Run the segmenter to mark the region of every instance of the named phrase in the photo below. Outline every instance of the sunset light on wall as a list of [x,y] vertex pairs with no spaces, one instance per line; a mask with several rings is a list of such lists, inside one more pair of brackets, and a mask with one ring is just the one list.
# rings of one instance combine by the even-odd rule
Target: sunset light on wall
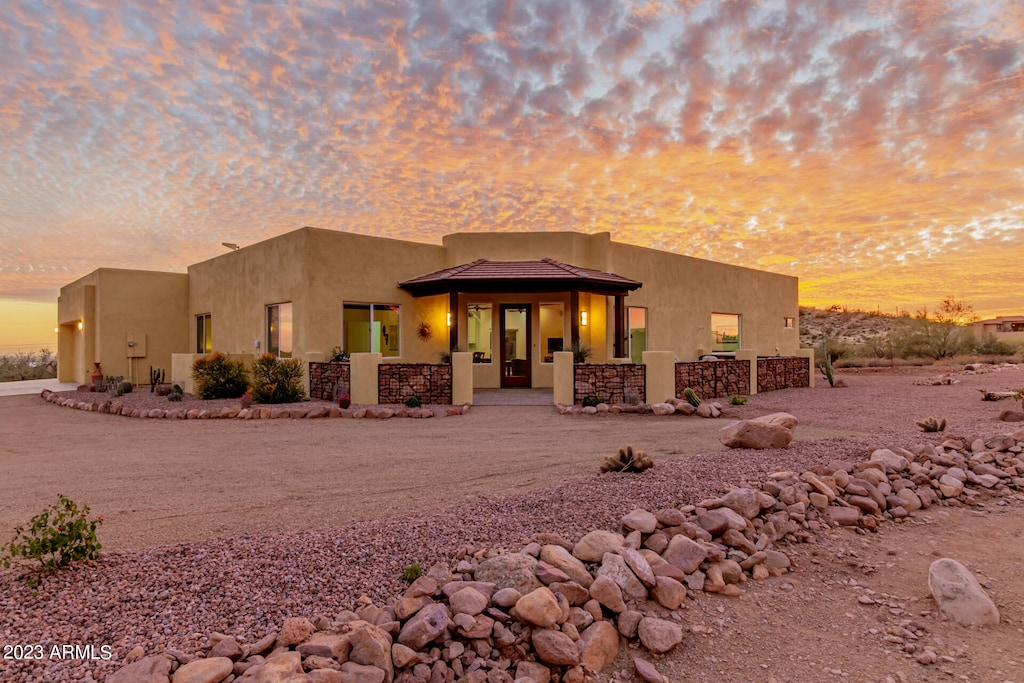
[[301,0],[291,2],[11,0],[0,15],[0,351],[54,346],[55,301],[59,287],[101,266],[184,272],[187,265],[225,253],[224,242],[246,245],[305,225],[435,243],[457,231],[610,231],[614,240],[798,276],[802,305],[842,304],[886,312],[933,306],[947,294],[966,299],[983,315],[1024,314],[1024,10],[1016,0],[955,1],[655,2],[539,0],[398,2]]

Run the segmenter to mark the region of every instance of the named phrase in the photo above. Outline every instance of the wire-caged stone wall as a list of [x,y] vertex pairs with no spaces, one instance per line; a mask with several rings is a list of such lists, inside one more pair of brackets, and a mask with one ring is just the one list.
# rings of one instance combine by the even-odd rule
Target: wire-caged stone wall
[[310,398],[331,401],[336,401],[339,395],[350,393],[351,387],[351,364],[346,362],[309,362]]
[[686,388],[692,388],[697,395],[703,398],[720,398],[736,395],[745,395],[750,393],[750,362],[746,360],[719,360],[715,361],[676,362],[675,396],[679,399]]
[[581,403],[584,397],[593,396],[600,398],[603,402],[616,404],[643,402],[646,394],[646,366],[627,364],[576,364],[574,368],[574,399],[576,403]]
[[757,359],[757,381],[758,391],[762,392],[793,388],[809,387],[811,370],[810,359],[805,357],[765,357]]
[[401,404],[414,395],[419,397],[424,404],[437,404],[450,405],[452,401],[452,380],[453,376],[451,364],[386,363],[378,367],[379,388],[379,404]]

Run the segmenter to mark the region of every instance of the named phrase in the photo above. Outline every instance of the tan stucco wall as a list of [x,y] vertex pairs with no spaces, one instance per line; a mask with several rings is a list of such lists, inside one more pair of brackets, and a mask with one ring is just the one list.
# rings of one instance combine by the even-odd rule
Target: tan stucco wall
[[[260,340],[260,353],[266,350],[265,318],[267,305],[292,302],[294,357],[302,358],[309,353],[328,354],[333,347],[342,345],[342,303],[395,304],[401,306],[399,358],[385,358],[383,362],[437,362],[439,353],[448,348],[446,321],[447,296],[416,299],[397,287],[397,282],[443,268],[443,250],[438,246],[311,228],[304,228],[188,267],[191,284],[189,329],[194,337],[196,315],[210,313],[213,350],[254,353],[256,340]],[[420,320],[430,323],[434,335],[426,342],[417,338],[416,329]]]
[[[187,348],[188,278],[186,274],[102,268],[62,288],[58,302],[58,362],[60,378],[64,381],[88,382],[95,362],[100,362],[105,375],[121,375],[136,384],[149,384],[149,366],[171,372],[171,355]],[[141,346],[131,353],[139,353],[144,348],[144,356],[129,359],[128,335],[133,336]],[[72,361],[70,375],[61,367],[70,356]],[[80,320],[83,328],[80,333],[76,328]]]
[[799,346],[798,329],[784,329],[784,317],[798,318],[798,278],[786,276],[628,245],[612,243],[607,270],[643,282],[643,287],[626,297],[626,305],[648,308],[647,333],[647,350],[673,350],[681,359],[693,356],[698,348],[712,348],[711,313],[736,314],[741,315],[741,347],[766,355],[791,355]]

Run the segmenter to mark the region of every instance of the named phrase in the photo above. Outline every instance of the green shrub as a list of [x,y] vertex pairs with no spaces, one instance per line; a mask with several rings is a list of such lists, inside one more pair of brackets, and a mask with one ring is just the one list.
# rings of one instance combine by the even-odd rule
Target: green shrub
[[31,519],[28,528],[16,527],[14,538],[1,548],[9,555],[0,560],[4,567],[11,567],[11,561],[20,558],[39,561],[42,571],[55,570],[77,560],[97,558],[101,545],[96,538],[96,528],[104,522],[102,517],[88,519],[89,507],[84,505],[80,510],[75,502],[59,494],[59,503],[45,509]]
[[404,400],[404,405],[409,408],[418,408],[422,406],[422,401],[420,397],[414,395],[409,397]]
[[328,362],[350,362],[350,354],[340,346],[334,346],[331,350]]
[[600,404],[606,402],[603,398],[596,396],[585,396],[582,401],[582,407],[595,407]]
[[247,390],[249,383],[249,377],[244,365],[241,361],[233,361],[220,351],[195,360],[193,364],[192,375],[195,382],[197,394],[204,399],[238,398]]
[[402,578],[405,581],[411,583],[423,575],[423,571],[422,567],[418,561],[415,561],[403,571]]
[[574,364],[585,364],[590,359],[594,350],[580,341],[577,341],[572,343],[569,350],[573,355]]
[[132,393],[133,389],[133,384],[129,381],[123,380],[118,383],[116,391],[117,396],[123,396],[121,395]]
[[252,397],[256,403],[271,404],[297,402],[303,399],[304,393],[301,381],[303,376],[303,369],[301,363],[298,359],[280,359],[269,353],[259,357],[253,365]]
[[168,401],[175,402],[181,402],[183,399],[183,395],[181,392],[171,391],[167,396]]
[[747,402],[747,396],[741,395],[735,395],[730,398],[730,405],[745,405]]

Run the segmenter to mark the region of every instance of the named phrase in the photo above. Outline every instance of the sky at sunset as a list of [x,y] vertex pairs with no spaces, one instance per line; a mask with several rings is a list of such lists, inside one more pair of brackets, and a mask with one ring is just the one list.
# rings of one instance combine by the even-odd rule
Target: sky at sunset
[[187,265],[224,253],[221,242],[248,244],[307,225],[434,243],[455,231],[610,231],[614,240],[799,276],[802,305],[841,304],[886,312],[936,304],[947,294],[966,299],[983,316],[1024,313],[1024,6],[1019,0],[861,2],[854,0],[734,2],[586,0],[345,1],[105,0],[5,0],[0,24],[0,353],[54,346],[58,288],[101,266],[184,272]]

